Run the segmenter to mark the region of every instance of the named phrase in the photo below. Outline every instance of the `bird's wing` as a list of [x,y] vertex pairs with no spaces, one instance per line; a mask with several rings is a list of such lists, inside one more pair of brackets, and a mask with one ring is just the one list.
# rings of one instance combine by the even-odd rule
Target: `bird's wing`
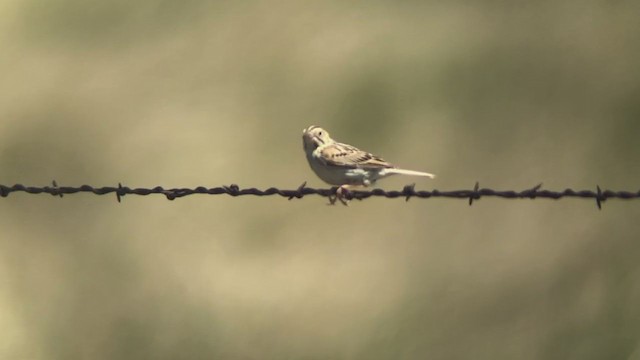
[[359,149],[350,145],[339,143],[334,143],[321,149],[320,154],[321,159],[326,165],[335,166],[350,168],[393,168],[394,166],[381,158]]

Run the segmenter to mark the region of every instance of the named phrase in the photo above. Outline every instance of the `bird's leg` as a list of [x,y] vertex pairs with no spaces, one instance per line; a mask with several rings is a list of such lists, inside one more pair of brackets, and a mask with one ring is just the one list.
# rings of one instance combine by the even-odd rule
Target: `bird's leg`
[[335,205],[335,203],[338,198],[337,191],[338,193],[339,189],[340,188],[336,189],[336,193],[332,195],[328,195],[329,203],[326,205]]
[[349,200],[344,198],[345,197],[345,193],[348,193],[348,189],[349,185],[340,185],[336,190],[336,191],[335,195],[332,195],[328,196],[330,202],[326,205],[335,205],[336,201],[340,201],[343,205],[348,206],[348,204]]
[[349,199],[345,199],[345,195],[349,193],[349,185],[342,185],[337,189],[335,199],[334,197],[333,202],[334,204],[336,200],[339,200],[343,205],[348,206]]

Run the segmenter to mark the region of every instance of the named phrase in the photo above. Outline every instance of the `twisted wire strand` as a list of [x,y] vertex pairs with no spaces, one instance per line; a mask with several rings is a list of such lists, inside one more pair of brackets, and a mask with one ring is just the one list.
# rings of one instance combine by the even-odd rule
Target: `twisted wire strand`
[[[0,185],[0,197],[6,197],[15,192],[23,192],[29,194],[48,194],[61,197],[72,194],[81,193],[88,193],[99,195],[115,194],[119,203],[124,195],[139,195],[144,196],[156,194],[162,194],[169,200],[196,194],[242,196],[248,195],[259,196],[269,196],[276,195],[290,199],[297,198],[299,199],[309,195],[317,195],[325,197],[335,197],[337,187],[326,189],[319,189],[306,187],[306,182],[294,190],[285,190],[273,187],[262,190],[255,188],[246,188],[242,189],[236,184],[209,188],[201,186],[193,188],[174,188],[166,189],[160,186],[149,188],[130,188],[119,183],[117,187],[113,186],[96,187],[88,185],[84,185],[77,187],[59,186],[54,179],[51,186],[40,187],[17,184],[12,186]],[[443,198],[468,199],[469,205],[483,197],[495,197],[505,199],[537,199],[542,198],[558,200],[564,198],[572,198],[595,199],[597,207],[601,209],[603,202],[609,199],[640,199],[640,192],[603,190],[598,185],[594,190],[580,190],[566,189],[562,191],[542,190],[542,184],[521,191],[509,190],[495,190],[487,188],[480,188],[477,182],[472,190],[459,190],[447,191],[433,190],[429,191],[423,190],[415,191],[415,184],[408,185],[399,191],[395,190],[387,191],[380,189],[376,189],[360,191],[350,190],[343,196],[348,200],[362,200],[370,197],[403,198],[407,201],[412,198]]]

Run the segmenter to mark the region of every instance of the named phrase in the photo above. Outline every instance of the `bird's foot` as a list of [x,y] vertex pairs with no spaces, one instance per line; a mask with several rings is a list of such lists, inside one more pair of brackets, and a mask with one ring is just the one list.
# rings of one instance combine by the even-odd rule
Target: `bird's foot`
[[329,197],[330,203],[330,205],[335,205],[335,201],[340,201],[343,205],[348,206],[350,200],[345,198],[349,193],[348,186],[349,185],[340,185],[342,186],[338,187],[334,196]]

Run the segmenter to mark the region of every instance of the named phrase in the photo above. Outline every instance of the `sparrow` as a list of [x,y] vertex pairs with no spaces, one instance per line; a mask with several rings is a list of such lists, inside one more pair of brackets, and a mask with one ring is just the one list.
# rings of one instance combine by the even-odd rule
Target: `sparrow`
[[334,204],[337,199],[344,205],[348,205],[343,196],[349,187],[362,186],[367,187],[375,184],[377,180],[396,174],[412,176],[435,178],[435,174],[411,170],[401,169],[379,157],[350,145],[338,142],[331,138],[328,132],[322,128],[314,125],[303,130],[303,147],[309,164],[311,168],[319,178],[329,184],[338,186],[335,197],[330,198],[330,204]]

